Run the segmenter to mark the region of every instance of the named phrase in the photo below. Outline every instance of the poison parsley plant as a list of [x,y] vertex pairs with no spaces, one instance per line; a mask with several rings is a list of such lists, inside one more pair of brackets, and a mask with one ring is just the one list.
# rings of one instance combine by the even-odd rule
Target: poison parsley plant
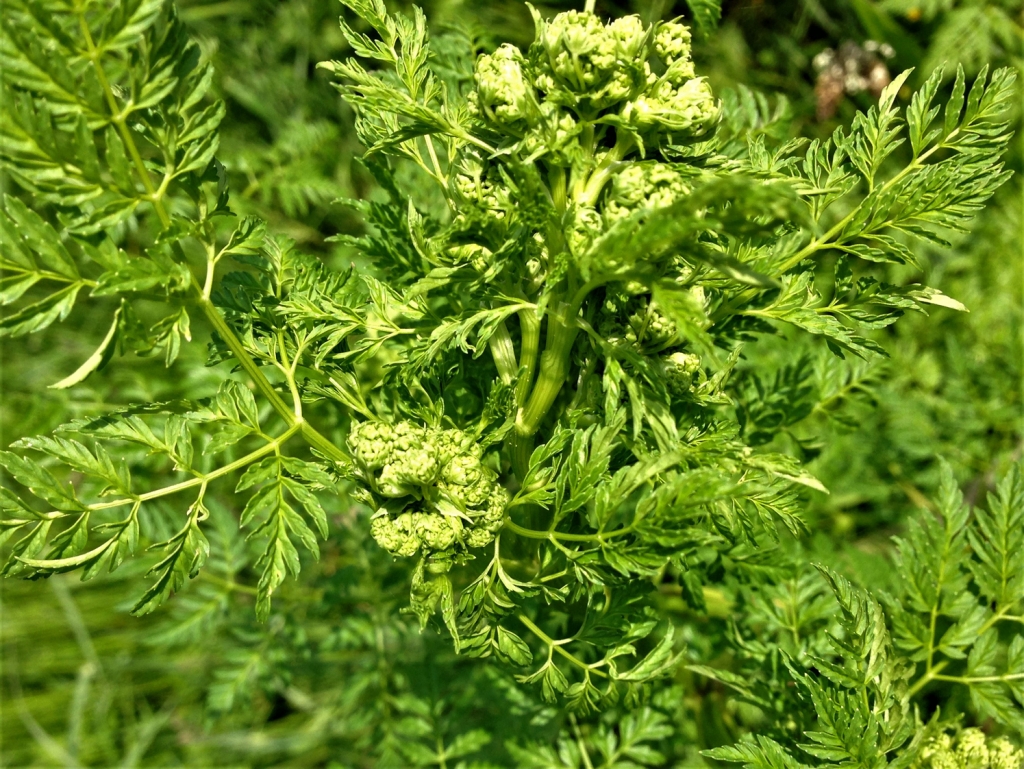
[[[366,272],[332,270],[251,218],[232,222],[223,170],[215,159],[223,107],[205,96],[212,75],[167,4],[11,1],[5,5],[1,53],[5,70],[3,162],[23,194],[8,197],[2,216],[4,334],[30,334],[68,316],[80,295],[110,306],[110,330],[97,351],[56,386],[73,387],[121,352],[160,353],[173,362],[197,313],[215,330],[209,359],[245,374],[186,402],[141,405],[67,424],[51,436],[25,439],[1,457],[12,483],[3,492],[3,535],[12,542],[3,573],[39,577],[77,569],[90,578],[151,546],[159,555],[134,611],[148,613],[198,574],[210,555],[208,491],[230,480],[243,502],[239,524],[258,544],[256,614],[267,618],[273,594],[329,536],[328,511],[343,492],[373,511],[368,530],[382,549],[409,562],[410,608],[425,625],[437,614],[459,653],[506,662],[543,697],[582,713],[641,700],[647,683],[674,670],[680,653],[672,630],[660,627],[651,584],[674,584],[693,608],[702,610],[709,563],[759,561],[785,531],[801,533],[801,494],[826,490],[794,457],[763,449],[777,403],[731,377],[747,343],[783,329],[820,338],[837,356],[885,354],[872,334],[910,311],[963,307],[932,288],[880,282],[878,263],[914,264],[913,238],[944,242],[944,233],[963,230],[1007,176],[999,160],[1008,140],[1003,114],[1012,92],[1012,72],[982,73],[969,88],[961,71],[944,106],[935,103],[943,74],[936,72],[902,109],[897,100],[909,73],[897,77],[871,110],[825,141],[775,140],[767,104],[746,93],[718,98],[691,59],[691,30],[680,20],[647,24],[634,15],[609,22],[588,11],[535,16],[535,40],[525,51],[507,44],[480,56],[456,33],[431,43],[423,15],[391,16],[380,0],[347,0],[358,21],[341,24],[354,58],[323,64],[354,111],[368,170],[385,196],[351,203],[366,219],[366,233],[339,238],[372,263]],[[1000,642],[998,625],[1020,615],[1013,481],[1005,502],[966,534],[951,489],[944,494],[947,529],[922,524],[901,547],[909,592],[881,602],[825,569],[841,618],[835,632],[772,658],[814,705],[821,727],[801,738],[800,749],[822,761],[883,763],[919,734],[907,698],[936,680],[967,685],[980,712],[1008,720],[1019,644]],[[596,732],[609,766],[625,757],[654,757],[665,719],[656,711],[636,710],[618,733]],[[718,757],[786,767],[782,743],[766,738]],[[167,498],[180,510],[176,532],[159,538],[146,509]],[[792,380],[775,383],[788,426],[809,415]],[[181,479],[162,488],[139,488],[138,468],[171,467]],[[423,765],[466,755],[483,738],[469,731]],[[795,594],[825,595],[799,576]],[[793,661],[804,651],[820,677]],[[905,143],[910,159],[900,166],[893,152]]]

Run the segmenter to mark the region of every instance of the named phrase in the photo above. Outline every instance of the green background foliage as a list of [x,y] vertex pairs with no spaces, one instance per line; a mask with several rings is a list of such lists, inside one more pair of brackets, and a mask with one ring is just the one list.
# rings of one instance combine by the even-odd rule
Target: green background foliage
[[[147,544],[183,537],[189,557],[209,551],[203,570],[189,580],[192,564],[175,562],[134,617],[155,553],[83,584],[73,572],[38,580],[2,580],[2,763],[6,766],[514,766],[542,767],[910,765],[935,735],[977,725],[989,736],[1024,740],[1024,546],[1024,489],[1018,473],[1024,429],[1024,261],[1022,254],[1024,145],[1018,132],[1005,159],[1015,176],[951,244],[915,243],[914,265],[884,264],[874,274],[894,285],[922,282],[965,304],[968,314],[937,306],[864,334],[889,356],[836,356],[820,337],[790,328],[746,348],[729,386],[746,444],[798,458],[830,493],[802,490],[797,503],[807,531],[719,556],[709,547],[692,554],[703,580],[646,580],[655,618],[680,655],[669,675],[644,686],[641,693],[586,713],[514,678],[523,640],[498,635],[499,654],[484,661],[455,652],[440,617],[423,629],[408,609],[412,565],[379,549],[369,534],[369,513],[320,477],[318,501],[295,497],[293,515],[307,521],[293,553],[276,554],[238,530],[245,502],[230,483],[210,485],[201,535],[181,528],[185,510],[173,499],[144,509]],[[218,170],[235,222],[210,221],[210,238],[252,257],[243,217],[254,216],[332,269],[374,265],[358,245],[368,232],[358,210],[338,199],[387,200],[379,179],[361,162],[352,112],[317,63],[351,55],[337,17],[366,28],[333,0],[254,2],[178,2],[181,38],[197,45],[195,79],[209,63],[211,81],[201,102],[173,107],[186,123],[194,112],[219,121]],[[824,48],[873,39],[893,46],[892,72],[916,68],[895,97],[902,108],[943,61],[935,103],[946,104],[960,63],[971,82],[984,65],[1020,68],[1024,19],[1016,3],[978,0],[787,0],[778,3],[642,2],[597,2],[601,14],[694,20],[696,71],[763,121],[766,140],[825,139],[876,101],[867,93],[847,95],[830,121],[816,121],[813,57]],[[244,372],[228,373],[227,350],[206,347],[213,329],[205,317],[170,318],[145,291],[172,296],[174,282],[147,279],[109,256],[109,281],[144,281],[129,310],[113,299],[77,303],[65,320],[33,334],[2,336],[3,447],[70,422],[136,404],[215,397],[224,380],[246,382]],[[433,33],[464,24],[475,52],[532,40],[532,19],[519,2],[421,2]],[[16,173],[16,157],[0,173],[12,221],[29,205],[50,217],[55,199]],[[205,405],[229,435],[270,419],[267,408],[248,421],[248,389],[238,386]],[[51,389],[98,350],[103,363],[115,346],[132,351],[70,389]],[[171,460],[142,459],[132,478],[147,489],[176,482]],[[102,193],[110,216],[142,203],[142,192],[117,181]],[[330,409],[312,402],[307,412],[328,438],[343,446],[344,429]],[[67,198],[99,183],[85,166],[50,193]],[[151,217],[113,223],[127,243],[147,241]],[[104,346],[114,312],[133,313],[138,323]],[[316,470],[291,467],[262,477],[269,489]],[[62,259],[57,246],[35,258],[58,273]],[[6,36],[24,4],[11,2],[2,12]],[[105,225],[97,213],[92,221],[60,222],[72,232]],[[277,581],[272,608],[260,596],[262,579]],[[1020,85],[1010,104],[1010,122],[1020,126]],[[285,270],[257,265],[280,288]],[[174,441],[160,435],[163,454],[176,462]],[[33,284],[22,300],[44,300],[48,292]],[[227,434],[222,440],[229,462],[241,456]],[[159,3],[135,3],[141,14],[163,12]],[[552,2],[540,8],[545,15],[577,6]],[[834,265],[826,259],[816,280],[830,281]],[[910,148],[902,146],[891,162],[907,163]],[[195,187],[184,172],[180,197]],[[195,154],[208,152],[198,131]]]

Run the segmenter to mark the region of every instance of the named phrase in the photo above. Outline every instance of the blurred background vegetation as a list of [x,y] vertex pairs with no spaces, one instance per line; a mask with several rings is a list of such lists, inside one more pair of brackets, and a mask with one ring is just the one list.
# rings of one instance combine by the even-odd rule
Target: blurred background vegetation
[[[305,564],[300,581],[285,583],[268,624],[256,624],[246,570],[252,558],[235,525],[232,495],[224,488],[213,516],[211,568],[164,609],[139,620],[127,615],[134,567],[87,584],[56,576],[44,584],[1,582],[2,719],[0,765],[125,767],[390,766],[525,763],[524,745],[556,767],[575,765],[564,735],[599,735],[619,714],[578,721],[531,699],[500,670],[452,655],[449,643],[419,630],[404,613],[407,574],[371,542],[344,499],[334,503],[332,536],[319,563]],[[830,353],[812,341],[778,338],[756,346],[738,372],[748,438],[799,453],[832,493],[806,498],[810,538],[795,544],[877,586],[892,578],[882,557],[904,521],[929,506],[941,457],[951,464],[969,499],[976,500],[1021,456],[1024,325],[1021,176],[1024,144],[1018,135],[1008,165],[1018,173],[977,221],[974,231],[948,249],[929,247],[919,254],[927,283],[965,303],[969,315],[938,308],[930,317],[910,317],[878,334],[891,358],[834,364]],[[327,238],[360,228],[352,211],[334,200],[373,194],[371,178],[359,168],[349,112],[315,63],[347,55],[336,0],[178,0],[180,13],[216,69],[215,91],[228,105],[219,156],[229,173],[234,211],[254,214],[331,263],[341,266],[355,256]],[[892,48],[884,64],[893,74],[913,66],[917,84],[944,61],[951,76],[958,62],[973,76],[986,64],[1021,66],[1023,10],[1015,0],[725,0],[718,28],[701,37],[694,59],[719,92],[744,87],[788,105],[781,131],[813,137],[829,133],[871,103],[871,92],[845,93],[824,120],[815,62],[821,51],[872,40]],[[204,341],[187,346],[168,372],[160,359],[128,359],[70,392],[45,389],[91,352],[104,331],[105,309],[89,303],[70,320],[88,333],[66,334],[59,325],[31,337],[2,340],[2,443],[47,430],[76,416],[128,403],[212,394],[221,375],[205,367]],[[731,742],[757,718],[728,703],[721,688],[683,671],[653,695],[658,750],[678,766],[702,766],[697,750]],[[530,39],[533,24],[520,0],[429,0],[423,4],[434,30],[461,24],[481,49]],[[709,592],[709,617],[695,617],[677,596],[665,595],[661,607],[686,636],[691,660],[705,662],[729,611]],[[598,11],[612,16],[634,11],[649,18],[687,15],[687,5],[666,0],[598,0]],[[792,400],[794,392],[808,404],[799,425],[772,403]],[[545,13],[581,6],[567,1],[540,5]],[[888,279],[904,283],[917,276],[894,268]],[[192,337],[205,341],[208,330],[196,327]]]

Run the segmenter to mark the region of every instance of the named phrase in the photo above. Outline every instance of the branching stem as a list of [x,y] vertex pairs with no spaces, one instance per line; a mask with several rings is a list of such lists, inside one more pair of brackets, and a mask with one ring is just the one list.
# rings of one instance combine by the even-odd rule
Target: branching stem
[[525,528],[507,519],[504,525],[511,531],[525,538],[553,541],[557,540],[573,542],[592,542],[605,543],[608,539],[619,536],[623,536],[631,532],[633,527],[627,526],[608,533],[599,532],[594,534],[574,534],[555,531],[543,531]]
[[[1002,676],[974,677],[940,675],[942,671],[949,665],[949,659],[934,663],[936,625],[939,606],[935,605],[931,613],[930,629],[928,644],[928,653],[925,662],[925,670],[921,677],[908,689],[908,696],[912,697],[929,683],[934,680],[938,680],[968,685],[974,683],[1024,679],[1024,674],[1006,674]],[[1000,621],[1021,621],[1020,617],[1009,614],[1012,605],[1008,604],[997,611],[980,627],[976,634],[978,638]]]
[[96,46],[84,14],[84,9],[80,7],[76,9],[80,27],[87,49],[88,57],[92,62],[111,114],[111,120],[115,125],[130,156],[151,203],[163,227],[169,227],[170,218],[162,202],[162,194],[166,185],[161,185],[159,192],[155,186],[139,151],[133,135],[127,125],[127,113],[119,109],[115,95],[100,61],[102,51]]
[[281,418],[291,427],[298,427],[306,441],[324,456],[336,461],[344,460],[345,456],[334,444],[321,434],[298,413],[286,403],[245,349],[241,341],[228,324],[209,298],[204,297],[197,287],[198,303],[217,333],[225,343],[261,393],[268,401]]
[[[815,238],[806,246],[798,251],[779,267],[780,274],[787,272],[816,251],[835,246],[832,239],[842,231],[848,223],[854,219],[864,201],[843,218],[819,238]],[[937,151],[946,146],[946,141],[959,133],[958,128],[942,141],[923,153],[880,187],[879,195],[883,194],[909,174],[921,167],[928,158]]]
[[590,665],[584,662],[562,647],[572,639],[554,640],[524,614],[520,613],[516,617],[545,644],[578,667],[585,671],[588,675],[593,674],[604,678],[608,677],[606,673],[597,669],[601,662]]
[[[292,425],[289,429],[265,445],[236,460],[208,473],[198,474],[194,477],[185,481],[141,494],[98,503],[87,506],[88,511],[94,511],[119,507],[131,504],[135,504],[170,495],[199,486],[205,486],[215,479],[231,473],[256,461],[269,454],[277,452],[284,443],[300,430],[300,425]],[[42,517],[66,517],[66,513],[55,511]]]
[[[777,269],[779,274],[784,274],[795,267],[806,258],[821,250],[838,247],[837,243],[833,240],[857,214],[864,202],[864,201],[822,235],[813,239],[806,245],[780,264]],[[879,197],[909,174],[923,166],[925,161],[938,150],[946,147],[948,141],[959,133],[959,128],[951,132],[945,139],[921,154],[897,174],[883,184],[875,195]],[[749,304],[759,293],[760,289],[751,288],[740,292],[714,313],[712,320],[716,322],[735,312],[736,308]],[[752,314],[750,311],[743,314]]]
[[[266,378],[233,331],[212,303],[210,296],[216,259],[208,259],[206,277],[202,287],[193,279],[200,307],[214,328],[259,390],[289,427],[299,426],[304,437],[310,445],[326,457],[336,460],[344,459],[342,452],[301,417],[301,403],[293,377],[288,377],[294,405],[291,409]],[[115,95],[100,61],[102,53],[96,46],[83,12],[78,9],[79,23],[89,57],[92,61],[111,114],[111,119],[120,134],[151,203],[164,229],[170,225],[170,218],[162,200],[169,180],[166,175],[159,189],[155,187],[134,138],[126,123],[127,115],[119,109]]]

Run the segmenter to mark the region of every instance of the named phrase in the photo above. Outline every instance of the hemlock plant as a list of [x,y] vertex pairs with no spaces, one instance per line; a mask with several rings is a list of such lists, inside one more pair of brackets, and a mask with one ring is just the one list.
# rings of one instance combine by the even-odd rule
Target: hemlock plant
[[[1024,644],[1004,630],[1022,616],[1024,492],[1017,474],[1007,477],[989,508],[971,517],[948,477],[940,504],[943,520],[915,524],[898,552],[906,583],[897,594],[872,596],[827,568],[794,570],[778,543],[802,532],[801,495],[826,491],[798,460],[750,441],[749,417],[729,378],[747,346],[772,333],[813,335],[839,357],[885,354],[872,334],[910,311],[965,309],[956,300],[921,285],[892,286],[874,277],[881,263],[914,265],[914,238],[944,243],[944,231],[962,232],[1008,175],[999,161],[1009,139],[1003,113],[1014,90],[1011,70],[984,71],[970,87],[960,71],[946,105],[936,104],[943,73],[936,72],[900,107],[909,72],[896,77],[873,108],[825,141],[777,140],[781,113],[747,93],[716,96],[691,61],[688,25],[570,11],[548,19],[534,9],[535,42],[480,54],[457,32],[429,42],[423,14],[390,15],[379,0],[344,0],[360,24],[341,23],[354,58],[324,63],[354,113],[365,166],[384,194],[349,203],[365,217],[366,235],[340,236],[370,267],[335,271],[250,217],[235,222],[217,150],[223,104],[206,96],[213,75],[168,4],[148,0],[108,3],[7,0],[0,56],[5,72],[0,157],[22,194],[7,196],[1,223],[5,335],[29,334],[65,318],[84,295],[111,307],[109,331],[97,351],[54,387],[71,388],[124,352],[176,359],[197,315],[214,329],[209,361],[238,371],[209,398],[134,406],[68,423],[51,435],[23,439],[0,458],[7,471],[0,536],[12,543],[3,574],[40,577],[78,569],[89,579],[150,547],[160,553],[133,611],[148,614],[197,575],[210,555],[207,494],[215,483],[235,483],[242,529],[259,545],[255,611],[265,621],[274,592],[329,535],[329,515],[353,499],[370,510],[369,532],[380,547],[409,564],[410,607],[424,626],[438,618],[458,654],[496,658],[547,700],[580,714],[647,703],[653,683],[679,668],[679,644],[654,607],[656,586],[673,585],[693,611],[704,612],[711,585],[726,567],[755,591],[739,595],[732,649],[746,675],[694,664],[692,673],[721,682],[775,721],[763,735],[708,755],[753,766],[1015,766],[1014,746],[963,730],[954,749],[949,724],[912,708],[913,697],[932,682],[966,687],[973,711],[1010,726],[1021,721]],[[764,596],[789,590],[806,609],[784,641]],[[156,462],[173,468],[180,480],[160,488],[141,488],[132,475]],[[149,507],[167,503],[178,511],[176,532],[161,541]],[[662,735],[658,718],[637,716],[632,737]]]

